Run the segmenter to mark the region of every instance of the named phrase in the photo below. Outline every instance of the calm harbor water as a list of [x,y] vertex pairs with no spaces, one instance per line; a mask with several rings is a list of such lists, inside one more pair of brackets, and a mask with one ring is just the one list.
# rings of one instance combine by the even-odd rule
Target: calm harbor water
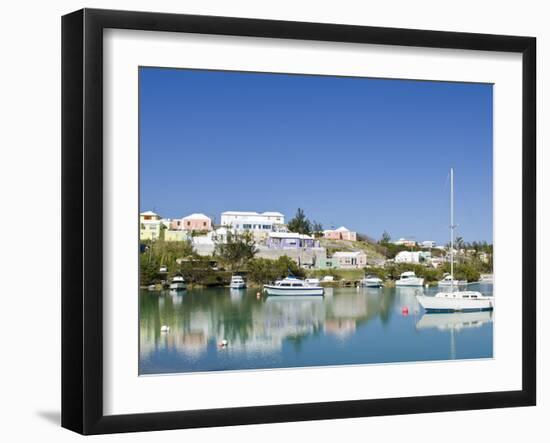
[[[324,297],[256,297],[257,289],[233,290],[226,288],[188,290],[180,293],[140,291],[140,373],[145,374],[318,366],[479,358],[491,358],[493,354],[493,312],[480,312],[444,314],[425,314],[416,301],[415,291],[436,292],[438,288],[385,288],[381,289],[361,288],[328,288]],[[492,294],[492,284],[476,284],[468,287],[488,294]],[[163,325],[170,326],[169,332],[160,332]],[[223,340],[227,340],[227,346],[220,346]]]

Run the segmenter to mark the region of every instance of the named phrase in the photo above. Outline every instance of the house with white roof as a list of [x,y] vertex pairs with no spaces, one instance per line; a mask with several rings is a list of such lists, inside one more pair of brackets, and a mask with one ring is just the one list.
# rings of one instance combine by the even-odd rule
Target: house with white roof
[[351,231],[345,227],[342,226],[334,230],[323,230],[323,237],[327,239],[336,240],[340,240],[357,241],[357,232]]
[[306,249],[317,248],[320,246],[318,240],[315,240],[311,235],[287,232],[270,232],[266,242],[266,246],[271,249]]
[[431,260],[431,253],[427,251],[401,251],[395,255],[395,263],[418,263],[425,262]]
[[170,228],[172,230],[199,231],[212,231],[212,222],[211,218],[201,213],[194,213],[180,219],[174,219],[171,221]]
[[162,223],[160,215],[159,215],[152,211],[146,211],[140,213],[140,240],[156,240],[160,237],[161,227]]
[[225,227],[230,228],[233,232],[240,233],[247,231],[252,232],[254,236],[257,240],[265,240],[268,236],[269,232],[285,231],[284,220],[284,215],[279,212],[263,212],[263,213],[244,211],[226,211],[221,214],[221,225]]
[[412,247],[416,246],[416,241],[403,238],[399,238],[399,239],[393,242],[393,244],[401,246]]
[[353,269],[365,267],[367,264],[367,254],[363,251],[338,251],[333,254],[332,258],[337,260],[338,264],[337,268],[349,269]]

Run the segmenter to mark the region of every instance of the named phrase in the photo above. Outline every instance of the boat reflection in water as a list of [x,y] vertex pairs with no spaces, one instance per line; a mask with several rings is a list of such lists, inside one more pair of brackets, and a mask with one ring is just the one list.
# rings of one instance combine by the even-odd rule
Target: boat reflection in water
[[476,311],[472,312],[438,313],[426,313],[420,318],[416,324],[418,330],[434,328],[443,332],[448,331],[450,335],[450,359],[456,359],[456,338],[455,334],[467,329],[476,328],[480,328],[484,325],[493,322],[493,311]]
[[[418,320],[422,312],[415,295],[418,288],[358,288],[326,288],[324,297],[314,296],[269,296],[258,294],[258,289],[244,289],[233,291],[228,288],[189,289],[184,292],[152,292],[145,290],[140,292],[140,374],[151,374],[200,371],[233,370],[436,360],[449,359],[448,324],[474,325],[476,321],[481,324],[473,337],[468,337],[468,345],[460,346],[459,358],[479,358],[492,356],[492,325],[480,323],[482,318],[491,318],[489,312],[458,314],[437,314],[437,319],[427,314]],[[167,326],[169,331],[161,332],[162,326]],[[409,315],[404,315],[403,307],[408,309]]]

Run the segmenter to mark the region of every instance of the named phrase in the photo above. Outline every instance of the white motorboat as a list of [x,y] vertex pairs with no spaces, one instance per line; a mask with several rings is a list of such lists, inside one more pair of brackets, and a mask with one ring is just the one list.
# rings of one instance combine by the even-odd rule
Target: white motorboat
[[383,280],[379,278],[376,276],[370,275],[366,275],[360,282],[360,286],[365,287],[379,288],[383,287]]
[[[418,295],[417,300],[424,309],[429,312],[459,312],[478,311],[493,310],[494,306],[494,297],[484,295],[480,292],[476,291],[459,291],[454,283],[454,279],[450,278],[449,291],[439,292],[434,296]],[[450,261],[451,269],[450,276],[453,276],[454,262],[453,249],[454,251],[454,231],[455,227],[454,220],[454,172],[452,167],[450,171],[451,193],[450,217],[451,221],[450,226],[451,235],[450,242]]]
[[399,279],[395,282],[396,287],[405,287],[418,286],[422,287],[424,283],[424,279],[416,276],[414,272],[410,271],[406,271],[401,274]]
[[438,286],[441,287],[449,287],[453,286],[454,287],[463,286],[467,285],[467,281],[463,280],[453,279],[453,276],[450,274],[446,274],[443,279],[438,282]]
[[318,285],[320,284],[320,280],[317,278],[307,278],[305,279],[306,283],[307,283],[311,285]]
[[244,277],[237,275],[235,275],[231,277],[230,288],[233,289],[242,289],[246,288],[246,283],[243,278]]
[[169,287],[171,291],[172,290],[185,290],[186,288],[186,283],[182,275],[177,275],[173,277]]
[[324,293],[324,288],[315,284],[311,284],[306,281],[298,279],[299,278],[289,276],[282,280],[278,280],[274,284],[264,285],[264,290],[268,295],[285,296],[322,296]]

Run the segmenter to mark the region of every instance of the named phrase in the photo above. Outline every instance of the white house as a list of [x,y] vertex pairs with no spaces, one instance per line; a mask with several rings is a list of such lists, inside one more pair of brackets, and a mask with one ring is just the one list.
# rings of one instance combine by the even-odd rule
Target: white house
[[435,241],[427,240],[422,242],[421,245],[424,248],[435,248],[436,244],[436,242]]
[[241,233],[239,232],[249,231],[253,233],[256,239],[263,239],[267,238],[269,232],[284,231],[284,215],[278,212],[265,212],[261,213],[255,212],[233,211],[226,211],[221,214],[221,225],[229,228],[234,232]]
[[400,251],[395,257],[395,263],[419,263],[423,261],[431,260],[431,253],[422,251]]
[[332,257],[338,261],[338,268],[358,268],[365,267],[367,263],[367,254],[363,251],[353,251],[349,252],[345,251],[339,251],[334,253]]
[[399,245],[409,247],[415,246],[416,244],[417,243],[413,240],[408,240],[404,238],[401,238],[393,242],[395,245]]

